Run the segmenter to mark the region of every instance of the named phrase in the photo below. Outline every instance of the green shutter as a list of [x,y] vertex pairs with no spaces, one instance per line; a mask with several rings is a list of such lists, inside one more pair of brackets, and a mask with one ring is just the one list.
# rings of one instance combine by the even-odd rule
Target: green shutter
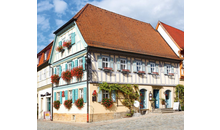
[[112,69],[113,71],[114,69],[114,61],[112,57],[110,57],[110,66]]
[[136,73],[137,71],[137,65],[135,59],[133,62],[133,72]]
[[60,104],[62,104],[62,91],[60,91]]
[[65,100],[68,100],[68,90],[65,90]]
[[116,91],[114,89],[111,93],[111,97],[114,103],[115,101],[116,103]]
[[75,67],[78,67],[78,59],[76,59],[75,62]]
[[64,71],[68,70],[67,69],[67,63],[65,63],[65,70]]
[[72,103],[76,102],[75,101],[75,97],[74,94],[75,93],[75,89],[72,89]]
[[54,101],[56,101],[56,92],[54,92]]
[[60,41],[59,44],[59,46],[62,46],[62,41]]
[[59,76],[61,76],[62,70],[61,64],[59,67]]
[[117,70],[121,70],[120,67],[120,58],[116,58],[117,66]]
[[150,63],[149,61],[147,65],[148,71],[148,73],[151,73],[151,68]]
[[82,57],[83,63],[83,70],[85,70],[85,62],[86,64],[85,60],[85,56]]
[[56,67],[54,67],[54,74],[56,74]]
[[71,33],[71,44],[73,45],[75,42],[75,32],[73,33]]
[[98,69],[102,69],[102,58],[99,54],[98,57]]
[[167,71],[167,67],[165,63],[164,68],[164,74],[167,75],[168,74]]
[[78,89],[73,90],[75,91],[75,100],[79,99],[78,98]]
[[74,67],[74,61],[72,61],[71,66],[73,70]]
[[[98,86],[98,102],[101,102],[102,100],[102,92],[99,87]],[[99,91],[100,90],[100,93]]]
[[130,72],[130,60],[128,60],[127,63],[127,68]]
[[86,104],[87,101],[87,88],[85,86],[83,89],[83,99]]
[[174,66],[171,66],[171,73],[174,73]]
[[145,62],[142,62],[142,71],[146,72],[144,71],[146,71],[145,68]]

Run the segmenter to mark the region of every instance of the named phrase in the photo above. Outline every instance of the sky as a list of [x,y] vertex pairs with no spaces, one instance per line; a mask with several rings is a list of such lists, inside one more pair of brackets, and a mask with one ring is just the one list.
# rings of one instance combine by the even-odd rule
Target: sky
[[184,0],[37,0],[37,53],[47,46],[53,39],[54,41],[54,36],[53,32],[59,28],[72,18],[76,13],[88,3],[110,11],[119,14],[139,20],[144,22],[149,23],[155,28],[158,21],[164,22],[169,25],[184,31]]

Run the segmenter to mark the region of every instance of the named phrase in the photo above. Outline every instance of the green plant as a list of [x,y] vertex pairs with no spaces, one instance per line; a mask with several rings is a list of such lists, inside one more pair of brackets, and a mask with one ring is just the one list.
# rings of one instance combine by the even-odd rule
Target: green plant
[[84,103],[83,98],[80,98],[75,101],[75,104],[79,110],[80,109],[83,107]]
[[131,114],[129,113],[127,114],[126,115],[126,116],[131,117]]
[[57,75],[55,74],[51,76],[51,82],[56,84],[57,86],[59,83],[59,79],[61,78]]
[[184,106],[184,86],[180,84],[179,83],[176,87],[176,88],[175,92],[176,96],[174,101],[177,102],[178,102],[178,91],[179,93],[179,101],[181,106]]
[[76,79],[81,79],[83,75],[83,67],[81,66],[77,67],[76,67],[71,70],[71,74],[72,76],[78,78]]
[[61,73],[63,74],[61,75],[62,79],[66,81],[67,82],[69,82],[71,80],[72,76],[71,72],[68,70],[65,71]]
[[56,101],[54,101],[54,108],[58,110],[60,106],[60,101],[58,100]]
[[70,109],[72,106],[72,99],[68,100],[65,100],[64,102],[64,106],[68,109]]
[[161,101],[165,101],[165,99],[164,98],[160,98]]
[[113,103],[112,99],[107,98],[103,98],[102,101],[102,105],[103,105],[107,108],[111,108],[113,104]]

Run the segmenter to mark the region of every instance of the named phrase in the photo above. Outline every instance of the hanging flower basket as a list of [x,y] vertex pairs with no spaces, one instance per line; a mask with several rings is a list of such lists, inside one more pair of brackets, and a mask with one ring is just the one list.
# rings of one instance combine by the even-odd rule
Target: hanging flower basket
[[112,70],[112,68],[110,67],[104,67],[103,70],[107,72],[113,71]]
[[54,108],[58,110],[60,107],[60,101],[58,99],[57,101],[54,101],[53,105],[54,103]]
[[145,74],[145,71],[138,71],[138,74]]
[[76,67],[71,70],[71,72],[72,76],[78,78],[76,79],[81,79],[83,75],[83,68],[81,65],[80,67]]
[[64,51],[63,46],[59,46],[55,49],[57,50],[55,51],[62,52]]
[[122,69],[122,73],[126,73],[124,74],[130,73],[130,70],[126,69]]
[[71,40],[67,41],[66,40],[63,44],[63,46],[69,49],[72,45],[71,44]]
[[94,96],[98,95],[97,94],[96,90],[94,90],[92,94]]
[[113,104],[113,103],[112,99],[107,98],[103,98],[101,104],[102,102],[102,106],[103,105],[107,108],[111,108]]
[[67,70],[61,73],[63,74],[61,75],[62,79],[66,81],[67,82],[69,82],[71,80],[72,76],[71,71]]
[[64,102],[64,106],[68,109],[70,109],[72,106],[72,99],[70,100],[65,100]]
[[56,75],[52,75],[51,78],[51,82],[56,84],[57,86],[59,83],[60,76],[59,78],[59,76],[55,74]]
[[79,110],[80,109],[83,107],[84,103],[83,98],[80,98],[75,101],[75,104]]
[[152,72],[152,74],[157,75],[158,75],[158,72]]
[[167,75],[171,76],[174,76],[174,73],[170,73]]

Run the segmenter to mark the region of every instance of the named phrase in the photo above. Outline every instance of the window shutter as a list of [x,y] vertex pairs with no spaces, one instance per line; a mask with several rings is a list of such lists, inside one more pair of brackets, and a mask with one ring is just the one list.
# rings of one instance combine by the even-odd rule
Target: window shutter
[[110,57],[110,66],[112,69],[113,71],[114,69],[114,62],[112,57]]
[[75,89],[75,100],[79,99],[78,98],[78,89]]
[[56,66],[54,69],[54,74],[56,74]]
[[83,63],[83,70],[85,70],[85,56],[82,57]]
[[118,58],[116,59],[117,63],[117,70],[121,70],[120,67],[120,58]]
[[62,104],[62,91],[60,91],[60,104]]
[[171,66],[171,73],[174,73],[174,66]]
[[73,45],[75,42],[75,32],[73,33],[71,33],[71,44]]
[[98,69],[102,69],[102,58],[99,54],[98,57]]
[[147,65],[148,71],[148,73],[151,73],[151,67],[149,61]]
[[159,66],[160,65],[156,64],[156,72],[159,73]]
[[85,86],[83,89],[83,99],[85,104],[87,101],[87,97],[86,99],[87,95],[87,88]]
[[144,71],[146,71],[145,68],[145,62],[142,62],[142,71],[146,72]]
[[75,62],[75,67],[78,67],[78,59],[76,59]]
[[133,72],[136,73],[137,71],[137,67],[135,59],[133,62]]
[[54,92],[54,101],[56,101],[56,92]]
[[128,60],[127,63],[127,68],[130,72],[131,69],[130,68],[130,60]]
[[65,90],[65,100],[68,100],[68,90]]
[[99,92],[100,88],[98,86],[98,102],[101,102],[102,100],[102,91]]
[[165,63],[164,68],[164,74],[167,75],[167,67]]
[[111,94],[111,99],[112,97],[113,102],[116,102],[116,91],[114,89]]
[[71,64],[73,70],[74,67],[74,62],[73,60]]
[[62,41],[60,41],[59,44],[59,46],[62,46]]
[[65,70],[64,71],[68,70],[67,69],[67,63],[65,63]]
[[61,64],[59,67],[59,76],[61,76],[62,70]]
[[75,101],[74,90],[76,89],[72,89],[72,103],[76,102]]

